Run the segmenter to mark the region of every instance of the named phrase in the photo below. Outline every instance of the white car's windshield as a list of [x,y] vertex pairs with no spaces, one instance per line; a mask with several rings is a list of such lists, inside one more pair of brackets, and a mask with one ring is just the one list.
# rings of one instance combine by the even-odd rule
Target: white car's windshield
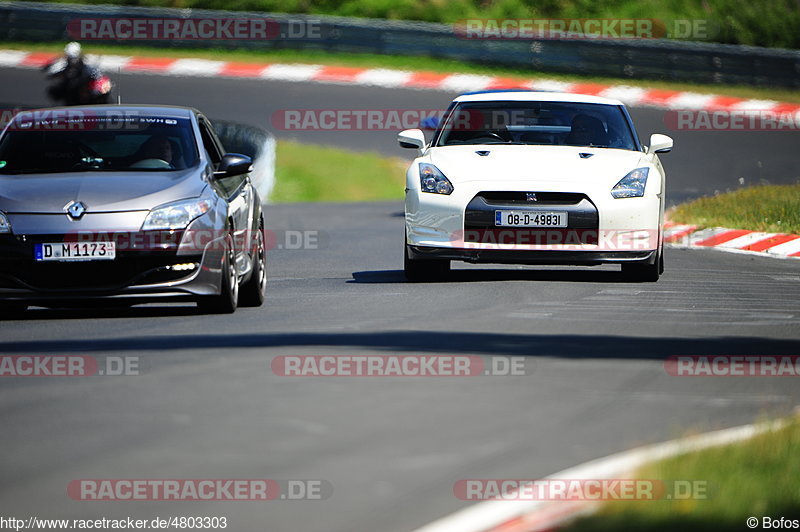
[[494,144],[560,145],[611,148],[637,150],[637,144],[631,128],[621,107],[612,105],[567,102],[525,101],[496,101],[492,102],[465,102],[457,104],[447,118],[438,137],[436,146]]

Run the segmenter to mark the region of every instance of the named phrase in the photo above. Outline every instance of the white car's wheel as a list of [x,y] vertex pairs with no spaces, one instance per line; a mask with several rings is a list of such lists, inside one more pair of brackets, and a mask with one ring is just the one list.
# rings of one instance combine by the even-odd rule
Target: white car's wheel
[[450,260],[442,259],[434,259],[418,260],[410,259],[408,250],[406,250],[404,256],[404,273],[407,280],[413,282],[427,282],[444,280],[450,271]]
[[655,261],[651,264],[636,262],[622,264],[622,273],[628,280],[636,282],[657,282],[664,268],[663,255],[663,251],[659,250],[658,256]]

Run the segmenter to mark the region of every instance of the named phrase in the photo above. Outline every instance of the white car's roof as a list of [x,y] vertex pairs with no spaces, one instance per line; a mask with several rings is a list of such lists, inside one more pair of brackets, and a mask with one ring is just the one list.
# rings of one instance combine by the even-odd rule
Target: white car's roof
[[562,102],[585,103],[613,105],[624,105],[619,100],[588,95],[556,92],[516,90],[514,91],[498,91],[494,90],[463,94],[452,100],[456,102],[510,101],[539,101]]

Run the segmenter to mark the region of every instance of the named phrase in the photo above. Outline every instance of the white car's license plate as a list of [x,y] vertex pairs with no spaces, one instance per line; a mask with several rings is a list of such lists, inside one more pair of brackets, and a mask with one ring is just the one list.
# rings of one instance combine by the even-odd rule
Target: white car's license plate
[[524,227],[567,227],[567,212],[524,211],[502,210],[495,210],[495,226]]
[[113,260],[115,257],[115,242],[65,242],[63,243],[41,243],[35,245],[35,260],[40,261],[75,261],[98,260]]

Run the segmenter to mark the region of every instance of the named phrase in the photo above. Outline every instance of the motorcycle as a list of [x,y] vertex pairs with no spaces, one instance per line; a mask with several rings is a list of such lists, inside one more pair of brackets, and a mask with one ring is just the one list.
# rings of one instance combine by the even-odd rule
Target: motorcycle
[[[111,79],[95,67],[82,63],[77,66],[71,65],[62,57],[44,66],[42,70],[46,72],[48,78],[55,79],[56,83],[50,86],[47,91],[49,96],[54,102],[69,106],[74,105],[106,104],[111,102],[111,94],[113,87]],[[75,69],[70,73],[69,68]]]

